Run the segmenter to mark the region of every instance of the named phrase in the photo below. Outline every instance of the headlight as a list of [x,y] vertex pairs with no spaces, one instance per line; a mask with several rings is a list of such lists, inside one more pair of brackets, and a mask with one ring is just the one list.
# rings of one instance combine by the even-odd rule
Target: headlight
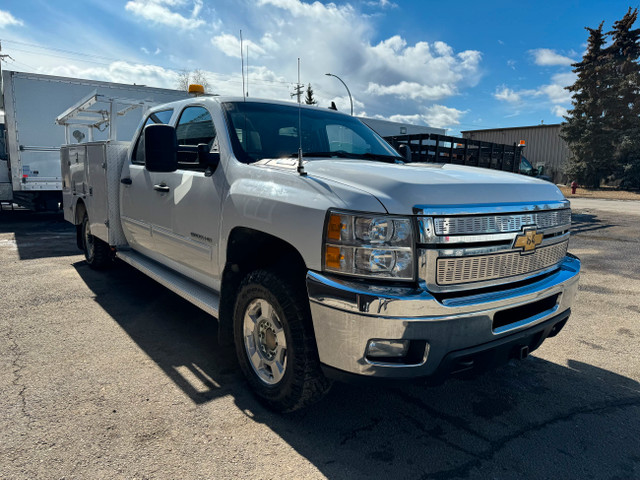
[[411,218],[395,217],[380,215],[365,215],[336,212],[328,212],[323,249],[324,267],[326,271],[349,275],[402,280],[414,280],[414,236]]

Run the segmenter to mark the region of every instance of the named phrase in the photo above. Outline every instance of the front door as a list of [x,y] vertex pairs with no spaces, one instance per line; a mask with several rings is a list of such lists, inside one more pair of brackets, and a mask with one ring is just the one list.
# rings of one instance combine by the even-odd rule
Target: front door
[[[162,204],[169,214],[162,229],[154,232],[159,253],[165,256],[172,267],[193,278],[214,288],[219,286],[212,280],[218,276],[217,254],[221,206],[222,170],[218,168],[213,175],[208,176],[198,163],[196,153],[178,151],[179,166],[177,171],[172,173],[157,174],[157,179],[169,189]],[[202,106],[189,106],[182,111],[176,125],[176,133],[179,146],[195,146],[207,143],[209,151],[218,152],[218,145],[216,133],[210,112]]]

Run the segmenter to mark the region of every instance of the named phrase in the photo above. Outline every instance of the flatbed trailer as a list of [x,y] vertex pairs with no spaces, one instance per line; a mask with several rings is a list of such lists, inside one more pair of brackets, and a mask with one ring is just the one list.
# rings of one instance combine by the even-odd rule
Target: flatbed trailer
[[413,162],[441,163],[471,166],[520,173],[524,173],[521,166],[522,148],[516,144],[508,145],[437,134],[414,134],[412,135],[404,135],[384,137],[387,142],[397,149],[402,145],[407,145],[411,152],[411,158]]

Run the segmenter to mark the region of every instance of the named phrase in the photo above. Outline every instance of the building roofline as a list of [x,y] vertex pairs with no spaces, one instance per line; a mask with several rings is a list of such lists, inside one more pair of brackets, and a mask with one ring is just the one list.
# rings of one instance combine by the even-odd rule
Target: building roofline
[[512,130],[525,129],[538,128],[557,127],[562,125],[562,123],[555,124],[547,124],[527,126],[511,127],[505,127],[485,129],[469,130],[461,131],[461,134],[468,133],[474,133],[494,131]]

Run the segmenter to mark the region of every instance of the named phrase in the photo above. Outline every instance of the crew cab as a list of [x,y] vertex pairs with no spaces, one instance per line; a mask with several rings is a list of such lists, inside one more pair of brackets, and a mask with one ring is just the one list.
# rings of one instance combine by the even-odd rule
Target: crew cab
[[117,256],[218,318],[221,341],[234,342],[240,367],[257,396],[276,411],[293,411],[322,397],[334,379],[375,378],[422,378],[439,381],[451,375],[481,370],[513,358],[524,358],[547,338],[556,335],[568,320],[578,285],[580,261],[568,252],[571,218],[570,204],[552,183],[511,173],[457,165],[411,162],[355,117],[319,107],[256,99],[201,96],[152,108],[144,118],[131,143],[93,142],[62,147],[64,217],[78,227],[78,244],[91,268],[109,267]]

